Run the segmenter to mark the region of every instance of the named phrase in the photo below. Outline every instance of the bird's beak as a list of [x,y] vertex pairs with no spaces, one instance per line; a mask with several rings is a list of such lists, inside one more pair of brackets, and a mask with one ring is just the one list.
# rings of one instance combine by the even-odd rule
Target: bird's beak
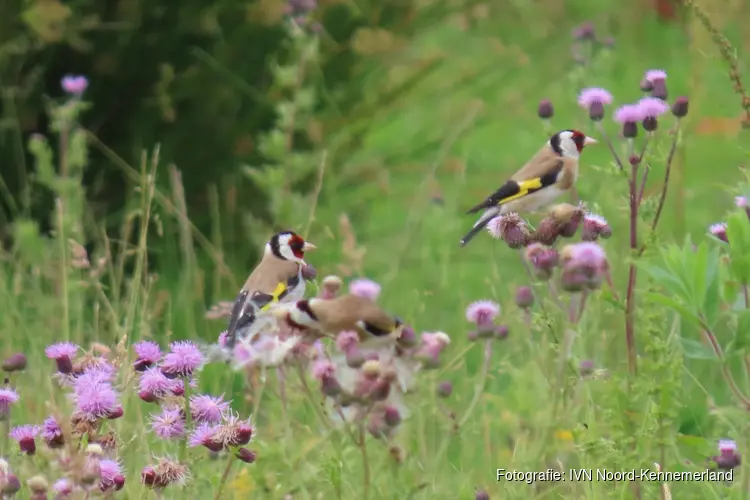
[[313,244],[308,242],[305,242],[303,246],[303,250],[304,252],[316,250],[317,248],[318,247]]
[[592,138],[587,136],[584,141],[584,146],[586,146],[598,143],[598,141]]

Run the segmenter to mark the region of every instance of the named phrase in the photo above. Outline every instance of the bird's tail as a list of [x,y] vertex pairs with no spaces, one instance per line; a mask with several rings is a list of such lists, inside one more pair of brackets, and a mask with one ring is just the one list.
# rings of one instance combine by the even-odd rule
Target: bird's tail
[[460,246],[464,247],[481,231],[487,226],[492,219],[498,215],[500,211],[499,206],[498,208],[487,210],[482,216],[474,225],[470,231],[460,240]]

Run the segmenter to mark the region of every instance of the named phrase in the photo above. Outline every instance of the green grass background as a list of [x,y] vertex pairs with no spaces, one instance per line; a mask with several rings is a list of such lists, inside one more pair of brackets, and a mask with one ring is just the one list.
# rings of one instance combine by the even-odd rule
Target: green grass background
[[[739,97],[731,91],[726,67],[700,25],[661,24],[647,9],[615,9],[611,3],[576,1],[557,7],[560,18],[547,15],[530,3],[517,2],[512,16],[493,6],[467,30],[455,17],[427,27],[399,53],[383,56],[377,76],[355,83],[373,89],[390,83],[424,57],[441,56],[438,68],[395,104],[376,114],[356,153],[337,166],[337,178],[324,178],[322,196],[308,237],[321,249],[308,258],[322,276],[339,273],[339,264],[347,259],[338,218],[346,213],[365,254],[361,274],[383,284],[382,304],[422,331],[446,331],[453,340],[443,369],[423,374],[420,389],[410,401],[412,414],[395,441],[406,454],[402,464],[395,464],[387,447],[373,441],[368,447],[373,486],[370,498],[469,499],[480,486],[494,498],[621,498],[633,495],[628,485],[596,484],[537,486],[495,482],[495,469],[543,470],[552,465],[540,460],[553,449],[563,463],[598,468],[597,457],[582,452],[578,441],[559,440],[553,430],[573,430],[577,437],[585,420],[596,438],[607,441],[609,417],[597,411],[599,396],[621,390],[620,380],[591,382],[562,413],[554,414],[549,395],[554,379],[554,350],[542,330],[528,331],[512,301],[515,287],[528,281],[515,253],[482,233],[468,248],[459,249],[458,240],[474,221],[461,212],[487,194],[541,146],[546,132],[535,111],[538,100],[549,97],[555,105],[554,129],[577,128],[599,138],[575,99],[581,87],[600,86],[611,90],[618,106],[640,98],[638,83],[646,69],[666,69],[670,96],[690,95],[691,107],[661,228],[663,242],[702,239],[707,227],[732,206],[732,190],[742,178],[739,167],[747,158],[746,135],[694,133],[704,118],[733,118],[739,116]],[[234,467],[234,478],[222,498],[360,498],[363,492],[360,453],[340,435],[324,433],[309,403],[293,392],[290,414],[281,414],[276,389],[270,388],[258,413],[257,464]],[[147,243],[155,254],[175,256],[159,270],[160,280],[150,286],[133,271],[125,274],[127,295],[91,311],[71,312],[71,339],[94,338],[110,346],[126,331],[135,338],[197,337],[210,342],[224,325],[202,319],[205,282],[216,279],[194,267],[209,260],[201,250],[192,251],[154,235]],[[43,345],[67,337],[61,319],[64,308],[82,307],[84,293],[74,292],[71,303],[60,303],[60,293],[22,265],[23,258],[8,257],[3,267],[1,353],[27,352],[30,368],[17,380],[23,403],[12,423],[39,421],[65,399],[48,378],[52,365],[42,357]],[[715,439],[731,435],[743,444],[745,430],[724,389],[715,363],[701,360],[684,364],[682,418],[674,427],[684,433],[681,447],[670,447],[667,466],[711,453]],[[604,144],[585,150],[578,189],[579,198],[610,221],[615,236],[604,245],[613,263],[615,286],[622,297],[626,282],[627,180],[616,173]],[[454,436],[439,403],[461,415],[473,399],[482,354],[480,346],[467,343],[464,307],[476,299],[494,299],[503,305],[503,321],[510,326],[510,339],[496,345],[486,386],[468,420]],[[121,453],[129,472],[123,498],[150,498],[137,479],[148,455],[176,454],[176,447],[152,439],[143,423],[151,408],[130,392],[123,396],[127,417],[112,424],[123,439]],[[574,350],[574,359],[593,359],[597,366],[621,374],[626,368],[623,316],[617,308],[601,306],[588,316]],[[615,37],[616,45],[584,72],[570,63],[570,28],[583,19],[594,19],[599,30]],[[191,456],[194,479],[187,490],[167,489],[165,498],[211,498],[223,467],[196,450]],[[201,389],[230,394],[239,412],[250,412],[238,375],[231,379],[225,366],[208,366],[201,378]],[[711,485],[700,488],[675,484],[675,498],[746,498],[740,489]],[[667,136],[662,133],[647,192],[660,187]],[[36,463],[12,456],[13,467],[28,473],[47,470],[43,453]],[[442,404],[433,397],[433,386],[442,379],[454,382],[454,394]],[[231,299],[246,269],[235,268],[236,281],[222,280],[223,299]],[[169,228],[177,224],[157,201],[153,210]],[[642,498],[658,498],[658,484],[646,484]],[[109,316],[107,329],[95,327],[91,318]],[[346,130],[329,140],[332,147],[351,130]],[[46,257],[58,251],[51,245],[39,251]],[[643,455],[638,465],[655,461],[657,457]],[[609,117],[605,122],[611,135],[617,132]],[[139,193],[134,193],[133,207],[141,206]],[[308,214],[302,214],[297,222],[301,230]]]

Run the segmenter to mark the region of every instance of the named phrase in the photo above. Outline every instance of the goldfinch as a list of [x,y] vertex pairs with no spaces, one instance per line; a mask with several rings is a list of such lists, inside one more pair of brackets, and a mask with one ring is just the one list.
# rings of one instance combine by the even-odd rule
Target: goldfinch
[[308,300],[300,300],[294,303],[289,302],[274,308],[272,312],[276,317],[284,320],[291,326],[296,328],[313,330],[321,334],[329,334],[333,335],[346,330],[359,332],[361,340],[365,341],[373,337],[380,338],[395,338],[402,326],[401,320],[385,312],[371,299],[351,294],[346,294],[330,299],[313,298]]
[[225,347],[231,352],[237,339],[237,333],[251,325],[255,321],[257,312],[266,310],[276,303],[289,301],[294,302],[304,297],[305,283],[302,274],[305,252],[316,249],[316,246],[306,241],[299,235],[291,231],[283,231],[273,235],[265,247],[264,254],[260,262],[248,277],[233,305],[227,330]]
[[577,130],[564,130],[554,134],[544,146],[519,170],[509,180],[482,202],[468,210],[466,214],[472,214],[484,209],[483,213],[468,233],[461,240],[459,244],[463,247],[496,216],[514,212],[532,212],[542,208],[573,187],[577,179],[580,153],[587,146],[598,142]]

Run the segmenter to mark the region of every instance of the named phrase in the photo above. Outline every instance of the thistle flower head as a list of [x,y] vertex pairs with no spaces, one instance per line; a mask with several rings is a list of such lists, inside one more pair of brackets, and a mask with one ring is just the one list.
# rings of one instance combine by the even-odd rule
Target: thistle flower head
[[157,364],[161,358],[162,354],[160,347],[156,342],[148,341],[143,341],[132,345],[137,357],[136,361],[132,364],[136,371],[143,371]]
[[719,222],[721,223],[716,223],[709,226],[709,232],[715,237],[723,242],[728,243],[727,230],[727,224],[723,222]]
[[554,108],[552,103],[549,99],[545,99],[539,102],[537,111],[538,117],[544,120],[548,120],[554,116]]
[[741,455],[737,451],[737,446],[735,442],[731,440],[720,440],[718,444],[719,455],[713,457],[713,460],[716,464],[717,468],[724,470],[729,470],[733,469],[741,464]]
[[612,103],[613,97],[607,90],[600,88],[585,88],[579,95],[578,102],[580,106],[588,111],[590,120],[597,121],[602,119],[604,115],[604,106]]
[[349,290],[350,294],[369,299],[373,301],[376,301],[381,292],[381,286],[377,283],[368,279],[358,279],[351,282],[349,286]]
[[202,352],[195,343],[188,341],[178,341],[170,343],[170,352],[165,355],[161,367],[161,371],[168,377],[176,378],[177,377],[190,377],[194,372],[200,368],[204,360]]
[[559,254],[554,248],[548,247],[540,243],[533,243],[526,247],[525,254],[525,258],[532,266],[535,276],[540,279],[545,280],[550,278],[554,270],[559,265]]
[[12,389],[6,387],[4,388],[0,388],[0,420],[7,416],[11,406],[19,401],[20,397],[17,392]]
[[141,473],[141,480],[144,485],[150,488],[160,489],[172,485],[184,486],[190,475],[188,467],[178,462],[168,458],[157,458],[157,465],[150,465],[145,467]]
[[52,486],[52,491],[57,494],[56,499],[60,498],[61,499],[65,498],[73,493],[75,489],[75,485],[70,479],[66,478],[61,478],[56,481]]
[[139,378],[139,383],[138,387],[139,393],[139,397],[146,402],[153,402],[164,397],[170,393],[175,382],[165,376],[158,367],[151,367],[142,372]]
[[534,302],[534,296],[533,292],[531,288],[527,286],[521,286],[516,289],[514,300],[516,305],[520,308],[525,310],[533,306]]
[[481,328],[491,327],[494,320],[500,312],[500,305],[494,302],[487,300],[480,300],[469,305],[466,310],[466,319]]
[[312,368],[312,373],[314,378],[321,381],[326,377],[333,377],[335,374],[335,365],[327,359],[319,359],[314,362]]
[[248,444],[254,435],[255,430],[249,418],[243,420],[235,416],[229,416],[224,423],[217,428],[213,438],[217,442],[221,443],[224,447],[243,446]]
[[110,459],[103,459],[99,461],[100,487],[99,485],[101,491],[106,491],[112,489],[116,491],[120,490],[124,486],[125,480],[121,464],[118,461]]
[[591,242],[582,242],[565,246],[561,253],[563,264],[561,282],[564,289],[568,291],[579,291],[585,288],[594,289],[598,288],[608,270],[609,266],[605,252],[598,244]]
[[681,96],[676,99],[671,108],[672,113],[675,117],[679,118],[683,118],[688,114],[689,108],[689,102],[688,98],[684,96]]
[[657,118],[670,110],[669,105],[660,99],[652,97],[645,97],[638,101],[637,106],[644,117],[644,119],[649,118]]
[[501,239],[507,244],[509,248],[515,249],[524,247],[529,242],[529,231],[525,221],[516,213],[509,213],[492,219],[487,226],[488,231],[493,238],[497,239]]
[[61,428],[57,421],[54,417],[50,416],[43,423],[41,430],[41,435],[47,446],[53,449],[59,448],[64,445],[64,436]]
[[453,387],[451,382],[445,381],[438,384],[437,389],[437,393],[439,397],[444,398],[449,397],[452,393]]
[[339,351],[345,353],[351,348],[357,345],[359,341],[359,337],[356,331],[342,331],[337,334],[335,341],[336,346]]
[[72,397],[76,407],[76,413],[79,418],[89,421],[95,421],[101,418],[108,418],[111,413],[117,410],[118,406],[118,397],[116,392],[110,383],[101,379],[101,372],[97,371],[85,372],[75,379]]
[[614,120],[621,124],[630,123],[637,123],[643,120],[644,116],[643,111],[638,105],[629,104],[621,106],[617,109],[614,116]]
[[334,275],[330,275],[325,277],[322,282],[321,298],[326,299],[331,299],[336,297],[340,291],[343,283],[342,279],[339,277]]
[[734,199],[735,205],[736,207],[741,208],[749,208],[750,204],[747,197],[745,196],[736,196]]
[[591,22],[585,22],[573,28],[572,34],[572,38],[577,41],[594,40],[596,36],[596,32],[594,26]]
[[45,355],[56,362],[58,371],[63,374],[68,374],[72,372],[73,368],[73,361],[79,349],[78,345],[68,342],[61,342],[48,346],[45,350]]
[[1,367],[3,371],[8,372],[12,372],[21,371],[25,369],[27,365],[27,357],[22,353],[15,353],[4,360]]
[[22,425],[13,428],[10,432],[9,437],[18,442],[20,451],[28,455],[34,455],[36,451],[36,446],[35,439],[40,431],[39,426],[33,425]]
[[181,409],[176,407],[172,408],[167,407],[163,409],[161,413],[157,415],[151,415],[151,427],[154,433],[159,437],[163,439],[169,439],[180,438],[185,435],[185,424]]
[[213,424],[220,423],[230,406],[229,402],[224,401],[223,396],[216,397],[208,395],[197,395],[190,398],[190,408],[191,414],[196,422]]
[[582,240],[587,241],[595,241],[600,237],[605,239],[610,237],[612,235],[612,231],[606,219],[599,215],[589,213],[584,216],[582,235]]
[[645,76],[646,80],[653,84],[659,81],[664,81],[667,77],[666,71],[659,69],[654,69],[646,71]]
[[196,447],[203,446],[210,450],[210,451],[217,452],[224,448],[223,444],[215,439],[216,434],[219,426],[215,424],[211,424],[204,422],[198,425],[190,435],[188,441],[188,445],[191,447]]
[[84,93],[88,86],[88,81],[86,77],[81,75],[67,75],[62,78],[61,82],[61,86],[64,92],[75,96],[79,96]]

